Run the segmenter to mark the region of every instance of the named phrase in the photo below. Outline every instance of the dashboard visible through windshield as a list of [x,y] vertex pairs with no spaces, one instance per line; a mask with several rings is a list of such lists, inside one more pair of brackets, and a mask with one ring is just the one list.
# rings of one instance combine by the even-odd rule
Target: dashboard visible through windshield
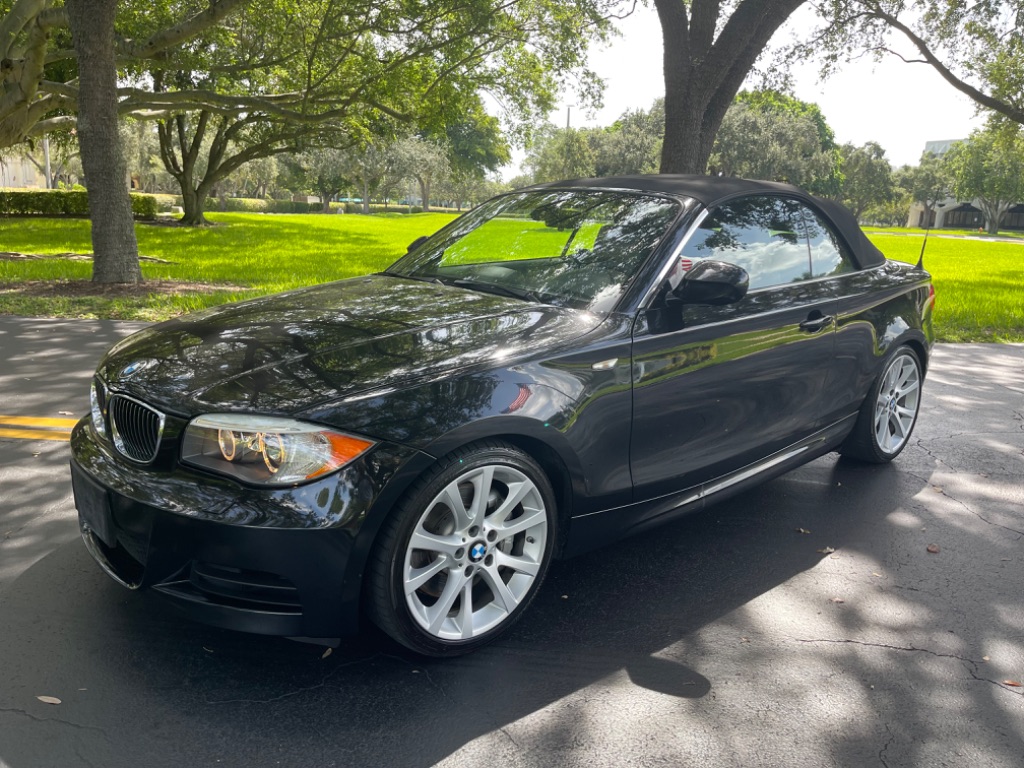
[[682,206],[678,201],[650,195],[604,190],[532,190],[500,197],[471,212],[388,269],[389,274],[428,280],[534,301],[602,312],[610,310],[678,215]]

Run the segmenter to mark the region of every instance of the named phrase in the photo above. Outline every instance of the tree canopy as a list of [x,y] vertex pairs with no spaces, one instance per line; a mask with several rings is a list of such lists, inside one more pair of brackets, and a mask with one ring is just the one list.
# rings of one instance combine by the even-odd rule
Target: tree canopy
[[1011,205],[1024,199],[1024,136],[1020,127],[991,125],[986,128],[973,132],[968,140],[954,144],[944,158],[953,194],[960,201],[977,200],[985,217],[987,232],[997,234],[1001,218]]
[[730,175],[787,182],[802,186],[815,194],[835,197],[839,194],[842,177],[840,169],[840,154],[831,129],[817,106],[775,91],[745,91],[739,94],[727,113],[717,136],[710,162],[710,171]]
[[952,86],[982,106],[1018,123],[1024,122],[1024,2],[1018,0],[827,0],[820,8],[821,27],[793,50],[795,59],[819,57],[827,74],[844,61],[867,52],[879,57],[890,55],[909,63],[923,64],[932,68]]

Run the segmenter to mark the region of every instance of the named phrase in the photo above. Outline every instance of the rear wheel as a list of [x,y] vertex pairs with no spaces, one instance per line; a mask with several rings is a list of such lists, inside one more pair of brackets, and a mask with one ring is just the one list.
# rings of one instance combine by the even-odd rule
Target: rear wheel
[[841,454],[872,463],[885,463],[895,458],[907,446],[919,412],[923,376],[921,362],[916,352],[908,346],[900,346],[892,354],[874,383],[861,407],[855,427],[840,449]]
[[488,441],[452,453],[417,481],[383,527],[371,564],[368,606],[374,622],[396,641],[426,656],[449,656],[469,652],[497,638],[514,624],[537,592],[550,562],[556,527],[554,494],[545,473],[530,457],[509,444]]

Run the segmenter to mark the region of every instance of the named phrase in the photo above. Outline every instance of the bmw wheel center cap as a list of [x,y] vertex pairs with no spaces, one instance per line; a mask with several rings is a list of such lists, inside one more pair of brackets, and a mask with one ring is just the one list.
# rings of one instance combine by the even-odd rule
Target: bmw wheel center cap
[[483,541],[478,541],[469,549],[469,558],[471,562],[476,563],[480,562],[486,554],[486,546]]

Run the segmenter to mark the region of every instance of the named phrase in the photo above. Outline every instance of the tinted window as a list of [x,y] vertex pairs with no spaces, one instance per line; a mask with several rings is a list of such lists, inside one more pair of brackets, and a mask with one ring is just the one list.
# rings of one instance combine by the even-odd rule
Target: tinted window
[[797,201],[785,198],[764,196],[746,198],[719,206],[706,217],[683,251],[682,256],[690,259],[713,258],[743,267],[750,275],[750,290],[809,279],[813,274],[810,252],[804,230],[802,207]]
[[852,263],[843,246],[829,225],[816,212],[802,205],[811,251],[813,274],[815,278],[831,276],[853,271]]

